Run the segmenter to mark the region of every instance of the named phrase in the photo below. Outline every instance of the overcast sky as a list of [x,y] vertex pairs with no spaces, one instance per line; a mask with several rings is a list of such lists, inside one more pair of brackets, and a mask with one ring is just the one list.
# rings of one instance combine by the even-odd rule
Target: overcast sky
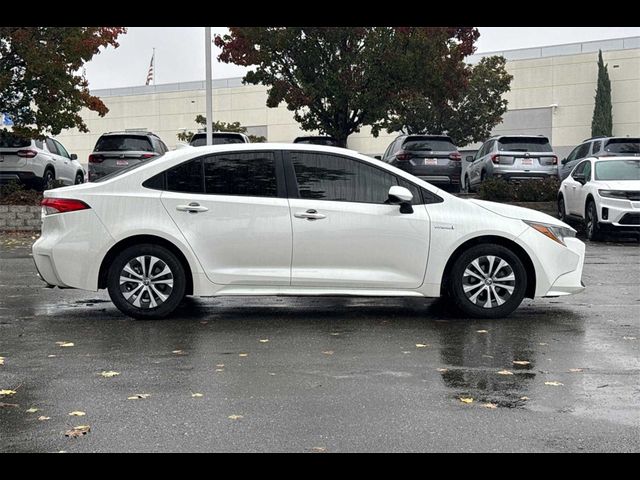
[[[108,48],[86,65],[86,71],[91,89],[97,89],[144,85],[153,49],[156,48],[155,67],[156,83],[160,84],[199,80],[204,80],[204,28],[198,27],[129,27],[128,33],[119,37],[120,48]],[[481,35],[477,43],[477,53],[605,39],[640,35],[640,27],[478,27]],[[215,59],[220,51],[213,45],[213,78],[222,78],[243,76],[245,69],[234,65],[218,63]],[[212,27],[212,34],[225,33],[227,27]]]

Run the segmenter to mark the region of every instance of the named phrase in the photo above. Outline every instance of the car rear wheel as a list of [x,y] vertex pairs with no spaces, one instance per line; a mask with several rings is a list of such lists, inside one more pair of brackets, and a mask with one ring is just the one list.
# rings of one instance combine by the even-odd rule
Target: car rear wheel
[[121,312],[136,319],[153,319],[166,317],[174,311],[185,296],[186,280],[184,267],[174,254],[164,247],[151,244],[142,244],[130,247],[121,252],[113,261],[108,273],[108,291],[112,301]]
[[566,222],[567,219],[566,216],[565,204],[564,199],[562,195],[561,194],[558,198],[557,203],[558,217],[561,221]]
[[77,172],[77,175],[76,173],[74,184],[79,184],[84,183],[84,176],[81,172]]
[[527,287],[527,277],[525,268],[519,257],[506,247],[495,244],[481,244],[470,248],[457,258],[452,267],[449,277],[449,293],[454,303],[464,314],[477,318],[500,318],[508,315],[520,305],[524,297]]
[[597,210],[594,202],[590,201],[587,205],[586,209],[585,222],[585,229],[588,240],[593,241],[597,241],[601,239],[601,234],[598,221]]
[[44,173],[43,176],[41,186],[42,190],[45,190],[53,188],[55,179],[55,174],[52,168],[47,168]]

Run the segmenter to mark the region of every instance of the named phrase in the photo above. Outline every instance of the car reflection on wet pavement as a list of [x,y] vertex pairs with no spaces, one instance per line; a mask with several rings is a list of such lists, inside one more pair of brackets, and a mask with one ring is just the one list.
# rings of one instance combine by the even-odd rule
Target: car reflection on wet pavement
[[[510,317],[502,320],[470,320],[453,316],[443,301],[408,298],[289,298],[271,297],[188,299],[173,318],[159,321],[134,321],[122,316],[101,292],[46,289],[37,278],[26,239],[1,243],[0,267],[0,389],[16,391],[0,396],[0,452],[61,451],[636,451],[640,450],[640,249],[635,242],[588,243],[584,279],[586,292],[565,298],[528,300]],[[81,423],[92,429],[80,438],[66,438],[64,432]],[[79,421],[68,413],[74,411],[87,412]],[[110,378],[99,375],[106,370],[120,373]],[[55,342],[71,342],[74,346],[62,347]]]

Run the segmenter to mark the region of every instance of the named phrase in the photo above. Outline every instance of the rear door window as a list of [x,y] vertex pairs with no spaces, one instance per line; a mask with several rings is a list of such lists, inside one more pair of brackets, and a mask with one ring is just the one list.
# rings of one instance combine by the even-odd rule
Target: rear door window
[[552,148],[547,137],[503,137],[498,140],[498,150],[501,151],[530,152],[551,152]]
[[140,151],[153,152],[154,150],[150,140],[144,136],[118,135],[108,135],[100,138],[96,144],[95,151]]
[[71,158],[69,154],[62,144],[55,140],[53,140],[60,155],[67,158]]
[[219,195],[231,195],[265,197],[277,197],[277,186],[275,157],[272,152],[257,152],[253,153],[221,154],[204,158],[204,173],[205,193]]
[[589,142],[584,144],[580,145],[577,152],[576,157],[578,159],[586,158],[589,154],[590,146]]
[[202,166],[202,159],[196,159],[181,164],[170,169],[165,172],[166,178],[166,186],[167,190],[175,192],[194,193],[204,193],[204,188]]
[[595,154],[600,151],[602,141],[596,141],[592,143],[592,144],[591,154]]
[[47,138],[45,141],[47,148],[49,152],[57,155],[59,154],[58,150],[54,142],[51,138]]

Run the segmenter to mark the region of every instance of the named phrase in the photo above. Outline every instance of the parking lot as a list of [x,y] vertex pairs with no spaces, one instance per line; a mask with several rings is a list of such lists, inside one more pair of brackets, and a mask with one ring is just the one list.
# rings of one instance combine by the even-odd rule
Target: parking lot
[[[640,250],[637,241],[589,243],[583,279],[588,288],[583,293],[563,298],[528,300],[507,319],[487,321],[455,318],[441,301],[395,298],[287,298],[271,297],[188,299],[172,320],[135,321],[121,315],[110,302],[107,294],[43,288],[30,256],[31,236],[3,235],[0,255],[0,387],[16,393],[0,396],[0,452],[225,451],[285,451],[318,452],[367,451],[636,451],[640,450]],[[89,433],[70,439],[64,433],[78,425],[90,425]],[[84,416],[70,416],[69,412],[85,412]]]

